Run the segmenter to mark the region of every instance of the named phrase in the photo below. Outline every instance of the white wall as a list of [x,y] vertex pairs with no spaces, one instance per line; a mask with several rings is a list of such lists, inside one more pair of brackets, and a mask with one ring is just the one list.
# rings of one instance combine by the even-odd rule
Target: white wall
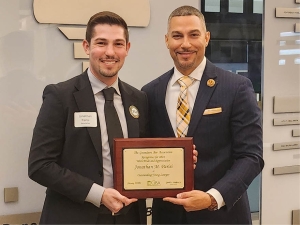
[[[272,170],[274,167],[278,167],[296,165],[300,165],[300,149],[278,151],[276,152],[272,150],[273,143],[295,141],[299,141],[299,137],[292,137],[291,132],[292,129],[299,129],[299,125],[281,126],[273,127],[273,118],[299,117],[299,113],[273,114],[273,96],[299,96],[300,88],[299,82],[300,76],[300,65],[295,65],[294,60],[300,55],[280,56],[279,50],[288,49],[299,49],[300,44],[294,44],[296,40],[300,41],[300,33],[294,36],[286,37],[282,36],[283,32],[289,32],[293,33],[295,24],[300,19],[275,18],[275,8],[280,7],[293,8],[300,7],[300,4],[295,4],[295,0],[265,0],[264,43],[263,41],[264,52],[263,59],[264,63],[263,70],[263,131],[265,167],[262,173],[262,205],[261,212],[262,216],[261,220],[262,224],[291,224],[292,219],[292,210],[300,209],[300,174],[273,175]],[[282,40],[288,41],[286,46],[280,46],[278,42]],[[279,59],[286,59],[286,65],[279,65]]]
[[[0,116],[1,120],[0,131],[0,215],[41,211],[46,189],[27,178],[27,161],[33,128],[42,100],[42,90],[48,84],[63,81],[81,73],[82,61],[73,59],[73,43],[67,40],[64,35],[60,32],[55,24],[38,24],[33,16],[32,5],[32,0],[0,0]],[[132,46],[123,68],[120,73],[120,78],[140,89],[144,84],[170,69],[173,64],[164,43],[164,35],[166,31],[167,18],[171,11],[184,4],[200,7],[200,0],[150,0],[151,10],[151,19],[148,28],[130,28],[130,39]],[[4,203],[3,191],[4,187],[19,187],[19,201],[15,203]]]

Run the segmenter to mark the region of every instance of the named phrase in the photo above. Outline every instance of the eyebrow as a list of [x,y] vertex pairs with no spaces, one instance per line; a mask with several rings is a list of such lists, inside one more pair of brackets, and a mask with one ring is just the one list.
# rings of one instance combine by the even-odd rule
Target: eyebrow
[[[190,31],[187,33],[192,33],[197,32],[201,33],[202,32],[198,29],[195,29]],[[171,34],[180,34],[183,32],[177,31],[172,31]]]
[[181,34],[181,32],[177,31],[172,31],[171,34]]
[[191,30],[189,33],[197,32],[201,33],[202,32],[198,29],[194,29],[195,30]]
[[117,42],[122,41],[122,42],[126,42],[125,39],[117,39],[113,41]]
[[[108,41],[108,39],[102,38],[98,38],[93,41]],[[127,42],[123,39],[116,39],[112,41],[117,42],[121,42],[119,41],[123,42]]]

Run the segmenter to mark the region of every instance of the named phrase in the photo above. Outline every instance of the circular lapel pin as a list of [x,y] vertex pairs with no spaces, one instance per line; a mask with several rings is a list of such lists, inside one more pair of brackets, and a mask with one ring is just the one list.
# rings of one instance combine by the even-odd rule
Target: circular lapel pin
[[207,82],[207,86],[212,87],[215,85],[215,81],[213,79],[209,79]]
[[137,108],[135,106],[131,105],[129,108],[129,111],[132,116],[132,117],[137,118],[139,118],[139,112]]

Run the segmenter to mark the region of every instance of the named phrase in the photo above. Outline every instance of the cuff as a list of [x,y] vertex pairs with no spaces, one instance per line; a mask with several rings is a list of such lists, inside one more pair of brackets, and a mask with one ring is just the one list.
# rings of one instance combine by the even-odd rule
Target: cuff
[[218,205],[218,209],[220,209],[223,205],[224,207],[225,203],[222,196],[219,191],[213,188],[212,188],[206,192],[208,193],[214,197]]
[[100,205],[103,193],[105,189],[105,188],[99,185],[94,183],[91,188],[85,200],[87,202],[89,202],[93,204],[98,207],[100,207]]

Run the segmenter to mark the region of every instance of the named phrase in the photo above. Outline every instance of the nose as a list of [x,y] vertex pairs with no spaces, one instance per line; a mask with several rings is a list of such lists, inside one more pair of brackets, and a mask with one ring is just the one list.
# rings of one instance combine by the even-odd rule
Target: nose
[[187,48],[191,47],[190,41],[189,41],[188,37],[184,37],[183,40],[182,44],[181,45],[182,48]]
[[109,44],[106,46],[105,55],[110,56],[114,56],[114,48],[112,44]]

